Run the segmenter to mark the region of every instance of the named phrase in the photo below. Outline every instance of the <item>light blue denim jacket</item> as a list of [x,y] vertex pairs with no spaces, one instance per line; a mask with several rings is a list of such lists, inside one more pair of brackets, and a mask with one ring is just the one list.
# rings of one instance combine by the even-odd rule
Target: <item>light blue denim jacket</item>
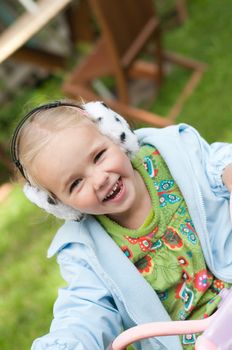
[[[169,317],[156,294],[97,221],[92,216],[88,216],[83,222],[66,222],[57,233],[48,251],[48,258],[56,254],[63,278],[67,281],[67,288],[60,289],[58,297],[54,307],[54,316],[49,334],[35,340],[32,346],[32,350],[100,350],[107,349],[112,340],[123,330],[138,324],[159,321],[170,321]],[[136,131],[141,144],[152,144],[156,146],[165,160],[187,203],[190,213],[199,236],[206,261],[209,268],[217,277],[232,283],[232,228],[229,212],[229,193],[221,182],[221,174],[225,166],[232,162],[232,145],[223,143],[215,143],[210,146],[202,139],[195,129],[184,124],[180,124],[162,129],[147,128]],[[178,336],[153,338],[136,344],[136,349],[145,350],[182,350]]]

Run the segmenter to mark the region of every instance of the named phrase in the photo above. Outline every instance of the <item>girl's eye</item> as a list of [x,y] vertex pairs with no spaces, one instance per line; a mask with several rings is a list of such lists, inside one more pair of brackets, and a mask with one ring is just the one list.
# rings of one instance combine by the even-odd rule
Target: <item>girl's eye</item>
[[106,150],[107,149],[104,149],[102,150],[98,153],[97,154],[94,158],[94,163],[95,163],[99,160]]
[[71,185],[69,191],[71,194],[72,192],[76,186],[78,186],[82,180],[83,179],[76,179]]

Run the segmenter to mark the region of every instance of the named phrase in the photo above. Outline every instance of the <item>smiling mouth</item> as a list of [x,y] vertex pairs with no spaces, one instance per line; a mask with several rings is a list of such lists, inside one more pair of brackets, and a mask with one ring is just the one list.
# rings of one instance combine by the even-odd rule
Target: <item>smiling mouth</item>
[[112,189],[105,197],[103,200],[105,202],[113,199],[117,197],[120,193],[122,189],[122,181],[121,177],[120,177]]

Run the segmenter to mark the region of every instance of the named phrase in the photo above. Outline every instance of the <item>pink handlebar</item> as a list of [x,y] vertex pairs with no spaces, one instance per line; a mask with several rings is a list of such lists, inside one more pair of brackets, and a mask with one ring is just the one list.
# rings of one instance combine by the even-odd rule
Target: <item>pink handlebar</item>
[[214,319],[215,315],[210,317],[202,320],[184,321],[160,322],[149,323],[136,326],[129,329],[120,334],[113,342],[110,350],[123,350],[129,345],[135,342],[146,338],[158,336],[171,335],[185,334],[201,332],[201,331],[206,329]]
[[195,350],[203,350],[205,349],[210,350],[232,350],[232,337],[231,333],[232,325],[231,327],[232,321],[232,288],[230,289],[224,289],[219,293],[222,299],[217,311],[216,310],[214,321],[197,340]]
[[140,340],[151,337],[169,335],[174,335],[196,333],[205,331],[202,336],[198,337],[195,349],[198,350],[231,350],[232,348],[231,326],[232,322],[232,287],[230,290],[226,289],[222,290],[220,293],[222,300],[217,311],[211,316],[203,320],[183,321],[161,322],[148,323],[146,324],[136,326],[129,329],[120,334],[113,342],[110,350],[124,350],[129,345]]

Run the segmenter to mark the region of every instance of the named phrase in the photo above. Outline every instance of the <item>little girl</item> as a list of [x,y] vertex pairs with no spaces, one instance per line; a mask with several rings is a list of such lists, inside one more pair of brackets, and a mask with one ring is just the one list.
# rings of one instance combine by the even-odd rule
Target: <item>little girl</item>
[[[56,254],[62,275],[67,282],[67,287],[59,290],[59,295],[54,307],[54,315],[49,334],[35,340],[32,346],[32,350],[106,350],[116,336],[124,330],[136,325],[148,322],[205,318],[212,314],[220,301],[219,293],[222,288],[229,287],[232,281],[232,227],[229,215],[229,193],[232,188],[232,145],[220,143],[208,145],[192,127],[184,124],[171,126],[163,129],[145,128],[132,132],[123,118],[102,103],[95,102],[79,105],[70,102],[55,102],[38,107],[28,113],[15,130],[12,142],[12,154],[14,163],[25,181],[24,192],[29,199],[48,212],[66,220],[56,235],[48,251],[48,258]],[[197,333],[179,337],[160,337],[144,340],[133,345],[134,349],[147,350],[169,350],[194,349]]]

